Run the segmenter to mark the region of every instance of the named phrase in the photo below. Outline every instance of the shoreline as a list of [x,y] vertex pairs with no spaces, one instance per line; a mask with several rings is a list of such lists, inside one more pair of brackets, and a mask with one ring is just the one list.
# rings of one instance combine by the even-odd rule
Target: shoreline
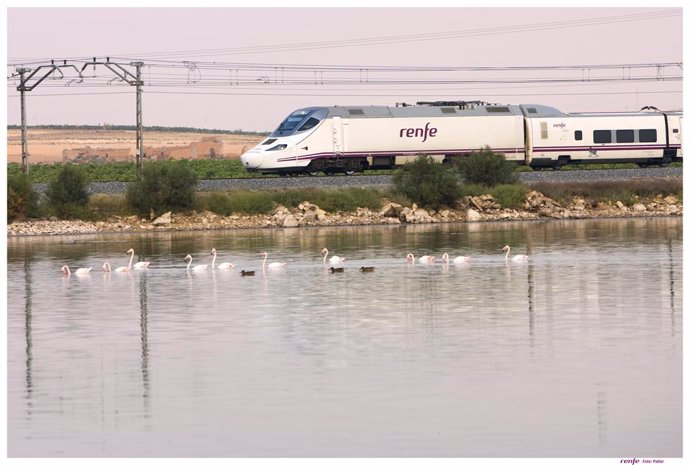
[[582,197],[575,197],[567,204],[562,205],[536,191],[530,191],[520,209],[503,208],[489,195],[463,198],[453,209],[428,210],[415,206],[407,207],[394,203],[388,203],[378,211],[359,207],[355,212],[326,212],[316,205],[305,202],[291,209],[278,205],[270,214],[225,216],[206,211],[200,212],[166,213],[153,220],[132,216],[123,217],[113,216],[104,221],[93,221],[48,219],[17,221],[7,225],[7,238],[108,233],[143,233],[159,231],[192,231],[340,226],[418,224],[473,222],[548,221],[574,219],[668,217],[682,217],[683,209],[682,202],[676,197],[658,195],[652,198],[640,199],[632,206],[626,206],[621,201],[593,204]]

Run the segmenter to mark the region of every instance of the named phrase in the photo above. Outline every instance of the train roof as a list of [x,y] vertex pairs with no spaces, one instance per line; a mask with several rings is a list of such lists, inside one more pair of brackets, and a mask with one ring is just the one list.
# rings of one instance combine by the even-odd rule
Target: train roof
[[388,106],[340,106],[326,107],[329,112],[328,117],[355,118],[393,118],[424,117],[447,117],[480,116],[490,115],[495,116],[520,115],[531,117],[562,116],[564,115],[561,111],[555,108],[538,104],[512,105],[485,104],[481,102],[461,102],[437,102],[441,104],[404,105],[392,107]]

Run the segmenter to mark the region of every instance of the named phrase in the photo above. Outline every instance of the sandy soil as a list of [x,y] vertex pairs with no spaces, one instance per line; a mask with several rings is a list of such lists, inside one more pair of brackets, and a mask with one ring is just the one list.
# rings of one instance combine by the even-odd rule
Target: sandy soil
[[[136,135],[134,131],[98,130],[77,130],[33,129],[28,130],[28,149],[30,157],[30,163],[46,163],[61,162],[63,158],[63,150],[80,149],[88,146],[94,149],[105,149],[109,150],[128,149],[133,156],[135,152],[135,143]],[[238,158],[242,153],[262,140],[264,136],[186,133],[145,131],[143,136],[145,147],[184,147],[199,142],[206,137],[216,137],[222,140],[223,146],[223,154],[218,154],[225,158]],[[8,130],[7,147],[8,162],[21,162],[21,131],[17,129]]]

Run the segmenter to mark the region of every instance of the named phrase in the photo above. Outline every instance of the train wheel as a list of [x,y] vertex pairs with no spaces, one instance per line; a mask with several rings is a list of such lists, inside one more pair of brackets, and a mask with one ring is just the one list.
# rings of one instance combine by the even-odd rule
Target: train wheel
[[334,176],[335,174],[336,173],[332,170],[328,169],[323,171],[326,176]]
[[648,163],[646,162],[640,162],[636,164],[641,168],[646,168],[648,167]]
[[345,174],[346,175],[350,176],[354,174],[356,172],[353,170],[348,170],[344,171]]

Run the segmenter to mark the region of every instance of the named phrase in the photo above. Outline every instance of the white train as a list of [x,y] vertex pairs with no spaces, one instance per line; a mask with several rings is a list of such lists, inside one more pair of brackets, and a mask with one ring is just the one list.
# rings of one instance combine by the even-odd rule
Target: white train
[[423,154],[446,163],[454,157],[465,156],[487,146],[509,159],[538,169],[549,167],[556,169],[571,163],[610,163],[633,162],[641,166],[654,165],[666,166],[669,162],[682,160],[681,134],[682,112],[661,112],[653,107],[646,107],[639,112],[623,113],[564,113],[550,106],[525,104],[515,105],[499,105],[482,102],[445,101],[441,102],[419,102],[415,105],[344,107],[309,107],[292,112],[265,140],[241,156],[242,165],[249,171],[285,174],[345,173],[349,174],[367,169],[387,169],[401,165]]

